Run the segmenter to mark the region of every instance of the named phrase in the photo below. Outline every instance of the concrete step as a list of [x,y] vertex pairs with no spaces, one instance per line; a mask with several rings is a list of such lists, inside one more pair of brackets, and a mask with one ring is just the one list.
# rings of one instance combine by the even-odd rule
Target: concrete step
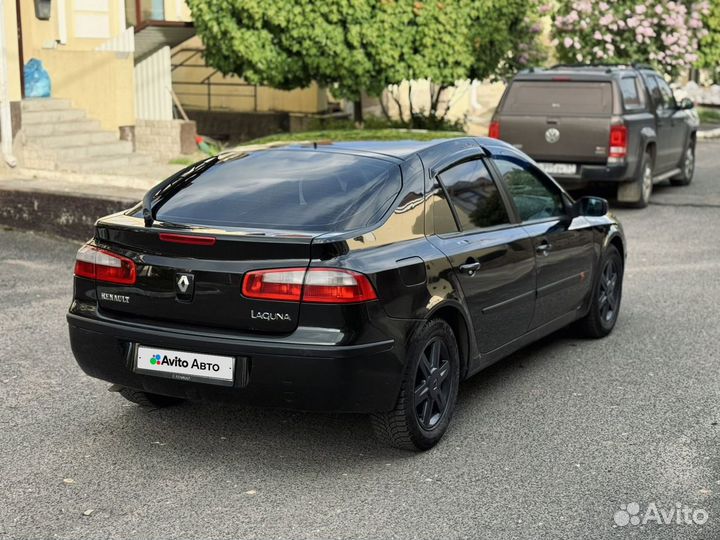
[[107,174],[123,174],[127,170],[142,166],[148,166],[154,163],[150,155],[132,153],[134,154],[112,154],[95,156],[86,160],[68,161],[63,161],[58,164],[58,168],[65,171],[85,173],[92,172],[101,172]]
[[51,123],[49,124],[24,124],[21,129],[30,140],[38,137],[63,133],[68,134],[83,132],[97,131],[101,129],[100,121],[88,119],[83,120],[77,120]]
[[28,138],[28,145],[45,149],[52,148],[63,148],[74,149],[74,147],[114,142],[118,141],[118,138],[113,132],[97,130],[95,131],[69,133]]
[[66,110],[71,108],[71,104],[70,100],[50,98],[26,98],[21,102],[21,106],[23,113],[33,111],[47,111]]
[[50,124],[58,122],[73,121],[85,119],[86,115],[85,111],[78,109],[63,109],[59,110],[46,110],[28,111],[22,113],[22,124],[23,126],[31,124]]
[[[128,141],[116,141],[112,142],[92,144],[90,145],[60,148],[43,148],[31,145],[25,148],[25,160],[42,161],[46,162],[51,161],[61,163],[80,161],[84,159],[96,156],[113,155],[119,154],[126,155],[132,153],[132,143]],[[25,167],[40,168],[38,166],[26,164]]]

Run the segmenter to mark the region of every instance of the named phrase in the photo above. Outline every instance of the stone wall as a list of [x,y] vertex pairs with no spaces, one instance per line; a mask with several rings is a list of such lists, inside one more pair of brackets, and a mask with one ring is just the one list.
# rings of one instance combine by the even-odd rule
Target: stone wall
[[197,132],[195,122],[191,121],[187,122],[182,120],[151,120],[137,119],[134,132],[135,146],[137,152],[151,155],[161,162],[170,160],[184,154],[192,154],[196,149],[196,143],[195,139]]

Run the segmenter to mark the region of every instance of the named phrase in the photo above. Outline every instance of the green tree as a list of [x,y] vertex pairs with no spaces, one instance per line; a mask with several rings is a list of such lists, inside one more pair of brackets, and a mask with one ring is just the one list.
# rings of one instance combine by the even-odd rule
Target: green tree
[[703,23],[708,33],[701,39],[700,46],[700,58],[699,67],[707,68],[712,71],[714,80],[718,82],[718,74],[720,63],[720,0],[712,0],[709,4],[706,14],[703,18]]
[[313,81],[330,88],[339,97],[357,100],[364,93],[377,97],[389,85],[420,78],[431,79],[434,84],[433,107],[424,113],[436,115],[440,94],[456,81],[470,77],[485,77],[508,70],[528,60],[533,27],[529,23],[534,0],[449,0],[445,1],[385,0],[187,0],[198,32],[204,43],[206,61],[224,74],[238,74],[249,82],[284,89],[304,88]]

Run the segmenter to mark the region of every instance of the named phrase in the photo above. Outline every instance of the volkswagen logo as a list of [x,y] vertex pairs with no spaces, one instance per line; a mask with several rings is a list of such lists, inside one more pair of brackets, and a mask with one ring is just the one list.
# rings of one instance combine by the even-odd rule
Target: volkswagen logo
[[175,279],[175,286],[177,297],[183,300],[188,300],[192,298],[194,290],[194,278],[193,274],[187,273],[177,273]]
[[549,128],[545,133],[545,138],[547,142],[552,144],[558,142],[560,137],[560,133],[558,129],[554,128]]

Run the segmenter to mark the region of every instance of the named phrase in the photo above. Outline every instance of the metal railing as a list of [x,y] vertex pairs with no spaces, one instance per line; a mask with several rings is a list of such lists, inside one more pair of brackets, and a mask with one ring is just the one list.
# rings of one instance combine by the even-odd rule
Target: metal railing
[[[174,91],[182,103],[183,97],[190,98],[201,96],[205,99],[205,110],[212,110],[214,99],[222,98],[239,99],[252,99],[252,109],[246,109],[254,112],[258,111],[258,86],[245,83],[241,81],[233,82],[226,79],[222,81],[212,80],[216,76],[222,76],[219,70],[215,69],[201,80],[183,80],[173,76]],[[182,48],[173,52],[171,56],[171,69],[174,73],[178,68],[211,69],[202,60],[202,48]],[[178,87],[183,85],[202,88],[202,91],[195,92],[183,90]],[[222,91],[223,87],[237,89],[233,92]],[[186,57],[179,61],[176,57],[189,53]],[[195,59],[196,63],[190,63]]]

